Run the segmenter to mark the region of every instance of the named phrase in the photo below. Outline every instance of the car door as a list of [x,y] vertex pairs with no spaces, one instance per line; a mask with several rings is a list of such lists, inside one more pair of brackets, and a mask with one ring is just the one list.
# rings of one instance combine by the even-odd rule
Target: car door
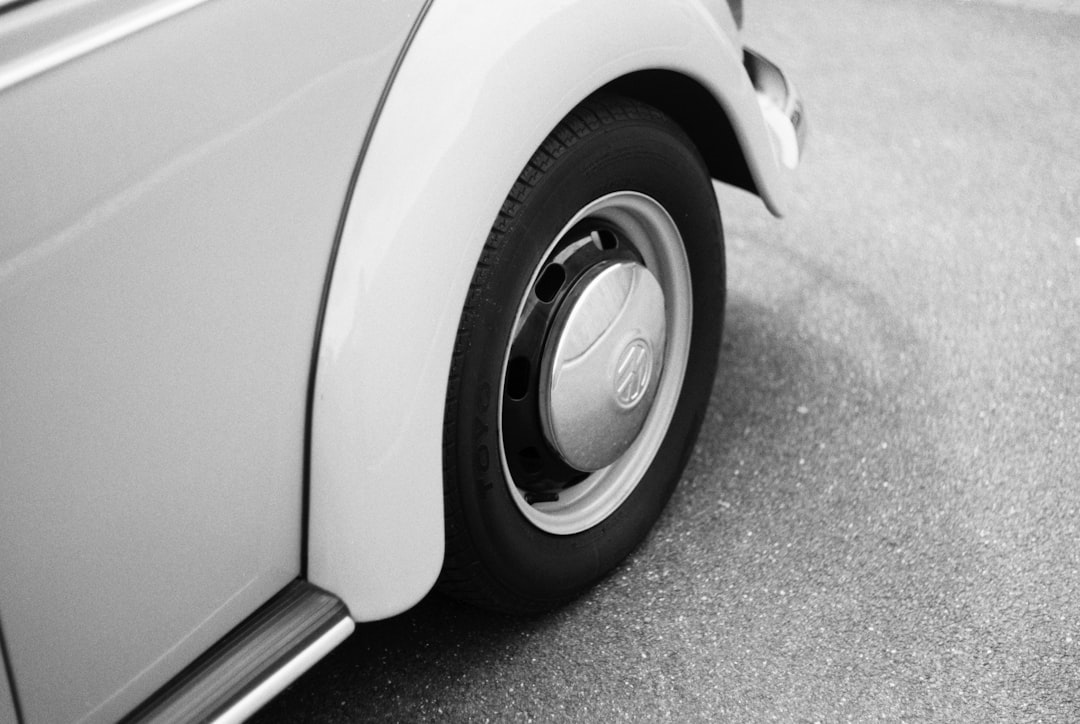
[[26,0],[0,3],[0,490],[0,614],[17,704],[26,722],[111,721],[130,710],[301,572],[305,409],[319,306],[336,229],[369,120],[421,1],[286,0],[268,3],[231,0]]

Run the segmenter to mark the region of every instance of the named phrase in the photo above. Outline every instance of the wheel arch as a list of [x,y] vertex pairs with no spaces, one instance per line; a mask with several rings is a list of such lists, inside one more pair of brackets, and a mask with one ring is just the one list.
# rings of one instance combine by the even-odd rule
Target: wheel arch
[[693,0],[587,0],[561,5],[502,0],[437,0],[428,7],[384,102],[346,208],[326,297],[311,394],[307,568],[308,580],[342,597],[356,620],[380,619],[407,609],[425,595],[438,576],[443,556],[442,417],[455,336],[472,273],[492,223],[511,185],[549,131],[577,104],[600,89],[614,89],[656,104],[680,121],[703,150],[718,177],[758,190],[771,210],[783,209],[788,186],[775,160],[727,5]]
[[704,158],[710,173],[715,179],[748,191],[756,196],[759,192],[746,157],[728,113],[713,94],[693,78],[677,71],[658,69],[648,69],[630,73],[607,84],[604,90],[641,100],[661,110],[675,120],[691,138]]

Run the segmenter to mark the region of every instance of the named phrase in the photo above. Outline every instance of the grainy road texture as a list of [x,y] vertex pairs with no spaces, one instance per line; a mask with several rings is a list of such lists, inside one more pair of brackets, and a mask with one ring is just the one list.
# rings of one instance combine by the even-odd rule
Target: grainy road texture
[[749,0],[747,38],[790,70],[808,99],[813,129],[796,210],[777,222],[749,195],[721,189],[728,240],[730,295],[723,358],[703,436],[680,488],[650,539],[612,576],[579,601],[542,619],[499,618],[433,597],[399,619],[360,627],[354,637],[262,713],[259,721],[826,721],[1067,722],[1080,720],[1080,50],[1080,19],[1061,3],[935,0]]

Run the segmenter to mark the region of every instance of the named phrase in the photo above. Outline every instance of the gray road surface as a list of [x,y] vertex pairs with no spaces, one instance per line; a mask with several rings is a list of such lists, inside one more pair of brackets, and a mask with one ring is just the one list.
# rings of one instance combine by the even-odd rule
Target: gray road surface
[[541,619],[499,618],[434,597],[395,620],[360,627],[354,637],[262,713],[260,721],[943,721],[1080,722],[1080,83],[1080,16],[1044,9],[1070,3],[937,0],[750,0],[747,37],[790,70],[808,98],[813,127],[796,209],[787,220],[775,221],[746,193],[722,189],[729,258],[729,305],[722,361],[703,435],[682,485],[650,539],[626,564],[580,601]]

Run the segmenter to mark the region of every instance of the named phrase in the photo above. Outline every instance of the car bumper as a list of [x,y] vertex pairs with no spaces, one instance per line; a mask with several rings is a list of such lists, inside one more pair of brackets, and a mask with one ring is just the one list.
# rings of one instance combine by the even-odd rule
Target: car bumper
[[774,155],[779,165],[793,171],[799,164],[805,145],[808,126],[802,99],[794,85],[777,65],[756,52],[746,49],[744,53],[744,65],[755,89],[764,120],[769,132]]

